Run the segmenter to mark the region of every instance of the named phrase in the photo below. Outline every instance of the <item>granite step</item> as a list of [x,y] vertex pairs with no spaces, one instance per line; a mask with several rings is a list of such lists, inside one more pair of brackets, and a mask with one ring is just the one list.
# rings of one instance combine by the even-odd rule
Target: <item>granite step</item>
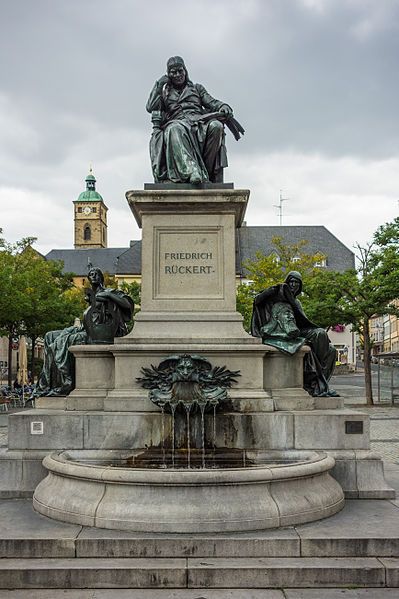
[[331,588],[305,589],[243,589],[190,589],[94,589],[79,590],[68,589],[58,589],[0,590],[0,599],[398,599],[398,589],[392,588]]
[[282,529],[222,534],[198,534],[194,535],[142,533],[92,528],[55,521],[35,513],[30,500],[0,500],[0,558],[135,558],[205,558],[342,557],[399,557],[399,502],[374,500],[347,501],[343,510],[330,518],[316,522]]
[[118,535],[118,531],[113,531],[115,536],[109,535],[98,538],[87,539],[73,538],[56,539],[52,538],[28,539],[0,538],[0,558],[95,558],[184,558],[188,557],[209,558],[297,557],[399,557],[399,538],[327,538],[323,537],[299,538],[293,530],[286,530],[287,538],[268,536],[261,533],[254,533],[252,538],[239,537],[225,538],[216,537],[192,538],[135,537],[124,534]]
[[116,558],[14,559],[3,558],[0,562],[0,589],[85,589],[89,588],[168,589],[244,589],[248,588],[257,589],[347,587],[399,587],[399,559],[385,558],[221,558],[212,559],[192,558]]

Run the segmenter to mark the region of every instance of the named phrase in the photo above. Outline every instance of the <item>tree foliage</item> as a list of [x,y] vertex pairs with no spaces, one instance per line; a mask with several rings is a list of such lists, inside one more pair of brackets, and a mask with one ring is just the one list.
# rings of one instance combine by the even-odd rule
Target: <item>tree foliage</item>
[[[53,261],[47,261],[31,247],[35,238],[26,238],[15,244],[9,244],[4,239],[0,239],[0,334],[8,335],[10,345],[13,337],[24,334],[31,338],[33,346],[38,336],[43,336],[47,331],[65,327],[73,324],[75,318],[81,316],[84,303],[82,293],[74,288],[71,275],[67,273],[62,273],[62,263]],[[11,375],[11,352],[9,352],[9,382]],[[31,361],[31,370],[35,366]]]
[[237,308],[244,316],[246,328],[248,328],[253,297],[262,290],[283,280],[289,270],[299,270],[303,276],[305,294],[300,298],[309,319],[326,328],[339,324],[351,325],[353,330],[358,332],[363,344],[367,403],[372,403],[371,366],[371,356],[370,321],[372,317],[390,314],[399,316],[398,300],[399,296],[399,216],[393,221],[380,226],[374,235],[372,242],[363,247],[356,243],[357,268],[341,272],[335,272],[317,268],[316,264],[321,257],[302,253],[307,243],[283,245],[281,239],[273,240],[277,255],[263,256],[259,254],[254,261],[246,265],[248,276],[253,281],[248,285],[240,285],[237,292]]
[[[254,296],[268,287],[282,282],[287,274],[294,269],[302,273],[305,289],[310,281],[322,271],[318,266],[326,257],[320,253],[312,254],[307,251],[308,241],[304,240],[291,244],[285,244],[280,236],[271,238],[275,250],[267,256],[257,251],[255,260],[244,263],[249,282],[240,284],[237,290],[237,310],[244,316],[244,327],[249,330]],[[306,297],[304,303],[306,310]]]

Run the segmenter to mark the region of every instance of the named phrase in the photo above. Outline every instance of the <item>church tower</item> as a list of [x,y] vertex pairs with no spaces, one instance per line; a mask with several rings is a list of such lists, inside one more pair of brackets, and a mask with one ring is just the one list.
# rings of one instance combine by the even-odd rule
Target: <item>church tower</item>
[[86,178],[86,190],[79,195],[78,199],[74,201],[74,245],[75,249],[91,248],[107,248],[107,208],[102,197],[95,189],[96,180],[90,167],[90,171]]

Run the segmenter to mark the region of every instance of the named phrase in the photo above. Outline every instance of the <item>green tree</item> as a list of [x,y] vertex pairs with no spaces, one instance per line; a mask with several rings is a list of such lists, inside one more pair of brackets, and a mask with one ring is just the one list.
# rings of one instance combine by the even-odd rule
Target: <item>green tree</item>
[[237,289],[237,310],[244,316],[244,328],[249,331],[252,311],[252,306],[255,295],[268,287],[282,282],[289,271],[296,270],[301,272],[306,288],[309,281],[320,273],[319,265],[326,257],[320,253],[312,254],[307,251],[308,241],[303,240],[293,244],[285,244],[281,237],[272,237],[272,243],[275,250],[267,256],[257,251],[255,259],[244,264],[249,282],[240,284]]
[[381,316],[387,314],[399,315],[397,300],[399,296],[399,217],[393,221],[381,226],[376,232],[371,243],[364,247],[357,244],[355,248],[357,256],[357,268],[341,272],[333,272],[318,268],[317,264],[324,257],[319,255],[313,256],[304,252],[306,242],[284,245],[280,239],[273,240],[277,253],[266,256],[258,254],[255,260],[245,265],[252,283],[239,286],[237,292],[237,309],[243,314],[245,327],[249,330],[252,302],[255,295],[264,289],[283,280],[289,270],[299,270],[304,277],[304,295],[300,298],[309,319],[326,328],[339,324],[351,325],[354,331],[358,332],[363,342],[366,398],[369,405],[373,403],[371,377],[371,356],[370,321],[373,316]]
[[32,339],[32,352],[30,369],[34,372],[34,348],[37,337],[42,336],[49,330],[60,328],[73,324],[74,318],[81,315],[84,304],[81,292],[74,289],[70,274],[62,274],[62,263],[47,261],[31,247],[35,238],[26,238],[15,244],[9,244],[4,239],[0,239],[0,333],[8,336],[9,342],[8,367],[8,381],[11,385],[12,359],[12,340],[23,333]]
[[20,257],[20,266],[25,274],[25,292],[29,300],[23,318],[24,331],[31,340],[31,356],[30,371],[35,372],[35,345],[38,338],[43,337],[46,331],[60,329],[72,325],[76,317],[81,317],[85,304],[82,292],[73,286],[71,274],[62,272],[63,265],[59,261],[46,261],[31,248],[27,248]]
[[0,238],[0,334],[8,336],[8,383],[11,387],[12,380],[11,376],[12,372],[12,347],[13,339],[24,333],[24,316],[28,308],[29,302],[28,298],[24,292],[26,285],[25,272],[20,268],[19,257],[23,251],[32,244],[35,238],[26,238],[14,244],[7,243],[3,238]]
[[318,322],[322,321],[319,315],[333,323],[350,324],[354,330],[358,332],[363,345],[366,401],[370,406],[373,402],[371,362],[372,341],[370,337],[370,321],[372,317],[390,314],[399,316],[397,301],[399,297],[399,217],[392,222],[381,226],[374,235],[372,242],[364,247],[356,244],[355,248],[357,257],[357,269],[349,270],[343,273],[325,271],[309,281],[306,290],[308,294],[307,309],[310,315],[317,314]]
[[123,281],[119,286],[120,289],[131,297],[134,303],[134,308],[133,319],[127,324],[129,331],[133,328],[135,314],[140,311],[141,301],[141,286],[138,282],[134,281],[130,283]]

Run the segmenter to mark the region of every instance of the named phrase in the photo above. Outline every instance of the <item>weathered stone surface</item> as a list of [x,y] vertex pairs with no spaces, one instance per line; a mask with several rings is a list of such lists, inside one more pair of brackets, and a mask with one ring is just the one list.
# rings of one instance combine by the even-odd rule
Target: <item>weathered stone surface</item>
[[314,587],[333,586],[385,586],[385,573],[384,566],[376,558],[258,558],[202,559],[188,558],[188,588],[224,588],[227,580],[230,588],[252,587],[258,588]]
[[293,396],[289,396],[285,391],[287,390],[282,389],[277,392],[272,390],[272,394],[274,405],[274,409],[277,411],[309,410],[313,409],[314,405],[314,399],[302,389],[297,389],[295,394]]
[[[84,449],[132,449],[150,447],[161,447],[162,418],[161,411],[150,413],[134,413],[130,414],[118,413],[88,413],[84,418]],[[165,433],[170,438],[171,422],[171,416],[165,415],[164,421]]]
[[345,450],[328,451],[327,453],[335,458],[335,465],[332,471],[332,474],[340,484],[343,489],[347,499],[354,499],[358,498],[371,499],[389,499],[395,497],[395,491],[386,481],[384,475],[384,463],[376,453],[366,450],[351,450]]
[[301,556],[315,557],[350,556],[356,557],[369,556],[399,556],[399,510],[389,502],[372,500],[352,501],[347,499],[344,509],[338,514],[322,521],[295,527],[301,541]]
[[[312,412],[302,412],[295,415],[295,447],[298,449],[319,449],[330,450],[341,449],[369,449],[369,419],[368,415],[348,410],[321,411],[315,410]],[[345,421],[363,421],[363,434],[346,434]]]
[[186,588],[186,559],[133,559],[69,558],[31,560],[21,559],[6,559],[0,560],[0,587],[5,588],[89,588]]
[[[224,447],[241,447],[263,449],[284,449],[293,448],[294,444],[294,429],[293,425],[294,417],[292,413],[284,412],[263,413],[253,414],[238,414],[233,412],[217,414],[216,427],[217,445]],[[210,434],[211,430],[206,431]]]
[[36,558],[55,557],[75,557],[75,538],[83,527],[74,525],[57,522],[44,517],[34,512],[31,501],[21,500],[2,500],[0,504],[0,557]]
[[382,498],[395,498],[395,491],[385,482],[383,464],[382,460],[378,459],[365,459],[359,456],[361,458],[356,460],[356,471],[357,485],[359,494],[359,498],[363,499]]
[[[131,191],[126,194],[130,206],[143,231],[142,293],[141,300],[142,311],[210,311],[214,310],[235,311],[235,228],[239,226],[244,215],[249,195],[249,190],[169,190],[165,191]],[[192,272],[187,271],[187,266],[191,267]]]
[[211,556],[216,557],[290,557],[299,556],[300,546],[299,537],[293,528],[278,529],[248,533],[208,535],[160,534],[139,533],[93,528],[84,528],[76,540],[76,553],[78,557],[205,557]]
[[6,448],[0,448],[0,498],[5,499],[31,496],[35,487],[45,477],[47,473],[42,464],[42,460],[46,452],[40,451],[7,451]]
[[[9,437],[9,449],[26,449],[37,450],[57,448],[74,449],[83,448],[83,420],[80,414],[70,414],[61,410],[46,410],[34,409],[10,415],[8,423]],[[43,425],[43,434],[32,434],[31,427],[31,422],[41,422]]]
[[319,589],[287,589],[284,591],[285,599],[397,599],[398,595],[398,589],[377,588],[359,589],[341,589],[321,588]]
[[[334,462],[329,456],[312,452],[270,452],[269,465],[263,465],[263,451],[255,468],[196,469],[134,469],[121,465],[115,468],[110,465],[109,461],[122,458],[117,452],[70,452],[54,453],[44,459],[44,465],[50,473],[36,488],[34,496],[34,508],[41,513],[63,521],[105,528],[150,532],[179,533],[223,532],[259,530],[325,518],[343,507],[343,492],[339,485],[328,473]],[[292,463],[280,463],[281,455]]]
[[[217,590],[201,590],[200,598],[197,590],[186,589],[172,589],[168,590],[154,589],[135,589],[85,590],[47,590],[43,589],[37,590],[0,591],[0,599],[285,599],[283,592],[278,590],[258,590],[252,589],[228,590],[223,589]],[[380,599],[385,599],[386,595],[382,595]]]
[[344,397],[314,397],[314,409],[319,410],[344,409]]
[[399,587],[399,558],[381,558],[381,562],[386,569],[386,585],[389,587]]
[[299,393],[303,390],[303,361],[304,355],[310,350],[306,347],[302,348],[293,356],[289,356],[276,349],[266,345],[266,347],[269,351],[264,363],[264,383],[265,389],[297,388]]

